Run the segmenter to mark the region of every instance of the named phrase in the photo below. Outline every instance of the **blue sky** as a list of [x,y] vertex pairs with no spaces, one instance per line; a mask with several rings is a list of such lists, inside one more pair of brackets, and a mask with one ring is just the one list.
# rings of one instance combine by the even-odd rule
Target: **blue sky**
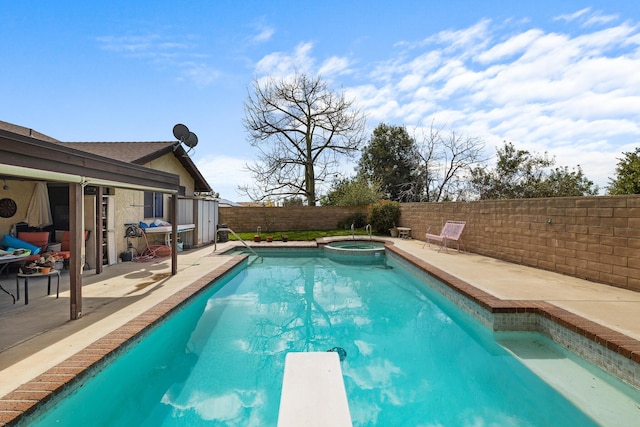
[[613,175],[617,159],[640,144],[640,3],[635,1],[575,1],[571,0],[503,1],[331,1],[130,1],[0,0],[0,38],[2,51],[0,120],[28,127],[64,141],[171,141],[173,124],[183,123],[200,137],[192,157],[213,188],[228,200],[247,200],[236,192],[237,185],[251,182],[243,166],[257,157],[242,126],[243,105],[254,77],[289,75],[294,69],[312,74],[320,73],[333,89],[346,91],[366,113],[370,131],[381,122],[406,126],[412,131],[432,124],[484,140],[488,157],[506,140],[518,147],[555,156],[558,165],[581,166],[588,177],[603,187]]

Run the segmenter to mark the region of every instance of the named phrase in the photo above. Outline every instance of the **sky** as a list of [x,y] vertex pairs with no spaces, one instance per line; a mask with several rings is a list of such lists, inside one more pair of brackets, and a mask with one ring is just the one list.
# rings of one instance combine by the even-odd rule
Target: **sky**
[[[235,201],[249,201],[236,188],[253,182],[245,166],[257,160],[258,150],[251,146],[243,125],[244,107],[254,79],[286,76],[295,71],[321,76],[333,91],[345,93],[366,114],[368,134],[380,123],[404,126],[411,131],[432,125],[483,140],[487,158],[495,158],[495,150],[509,140],[518,148],[554,157],[558,166],[581,166],[586,176],[602,188],[606,187],[620,158],[640,145],[640,2],[628,0],[587,1],[569,0],[331,1],[122,0],[100,1],[0,0],[1,120],[37,130],[61,141],[173,141],[172,126],[181,122],[198,136],[199,143],[189,154],[213,189],[223,198]],[[344,174],[353,174],[353,163],[344,163]]]

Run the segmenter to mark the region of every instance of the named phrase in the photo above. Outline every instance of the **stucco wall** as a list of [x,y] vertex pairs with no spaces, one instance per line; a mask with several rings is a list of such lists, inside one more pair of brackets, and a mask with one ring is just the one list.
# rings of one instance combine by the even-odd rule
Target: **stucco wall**
[[179,175],[181,186],[185,187],[185,196],[193,196],[195,187],[194,179],[192,177],[184,168],[178,159],[171,153],[169,153],[144,165],[144,166],[149,168]]
[[10,232],[12,225],[21,222],[25,219],[30,200],[35,187],[35,182],[29,181],[7,180],[6,183],[9,188],[8,190],[4,190],[5,180],[0,180],[0,199],[8,198],[15,201],[17,208],[15,215],[9,218],[4,218],[0,217],[0,238],[5,234]]
[[[155,218],[144,218],[144,192],[140,191],[116,188],[114,191],[114,199],[116,208],[114,223],[116,232],[115,235],[117,251],[118,255],[127,249],[127,240],[124,233],[126,229],[125,224],[132,223],[137,223],[141,221],[150,222]],[[150,168],[176,174],[180,177],[180,185],[185,187],[185,194],[191,197],[194,193],[194,180],[172,153],[169,153],[144,165]],[[168,217],[170,209],[169,202],[169,195],[165,195],[163,203],[164,220],[168,222]],[[140,250],[144,249],[145,243],[141,237],[137,239],[131,239],[134,246]],[[150,244],[156,243],[163,244],[162,235],[149,235]]]

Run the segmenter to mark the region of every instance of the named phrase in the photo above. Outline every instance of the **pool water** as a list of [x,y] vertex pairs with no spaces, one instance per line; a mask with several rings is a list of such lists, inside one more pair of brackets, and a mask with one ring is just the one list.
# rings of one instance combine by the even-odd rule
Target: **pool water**
[[268,257],[230,273],[226,279],[177,313],[59,403],[52,404],[49,410],[29,426],[73,425],[116,426],[276,426],[285,356],[289,351],[325,351],[340,346],[348,353],[341,365],[354,426],[589,426],[597,424],[495,342],[493,334],[463,313],[390,258],[384,265],[343,264],[324,257],[320,252],[305,252],[286,257]]

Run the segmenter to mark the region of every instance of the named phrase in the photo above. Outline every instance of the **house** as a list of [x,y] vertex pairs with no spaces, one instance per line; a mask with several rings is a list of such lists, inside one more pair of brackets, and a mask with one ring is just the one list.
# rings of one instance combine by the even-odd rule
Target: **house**
[[[209,196],[213,191],[181,144],[175,140],[167,142],[58,142],[59,145],[133,164],[177,174],[180,180],[178,195],[178,205],[177,220],[180,225],[193,224],[195,229],[180,236],[185,245],[195,247],[213,242],[215,238],[215,227],[218,217],[217,212],[218,202]],[[131,243],[138,253],[144,249],[145,242],[125,236],[125,230],[129,224],[151,224],[158,220],[168,222],[169,198],[160,192],[108,188],[103,196],[106,208],[111,204],[114,208],[111,214],[109,229],[115,230],[115,234],[109,237],[116,243],[108,244],[109,248],[115,246],[115,250],[109,250],[105,257],[107,265],[115,263],[120,253],[127,250]],[[150,234],[146,236],[154,243],[163,243],[162,235]],[[92,196],[85,191],[86,198]]]
[[[190,237],[193,245],[210,243],[215,237],[215,227],[217,223],[217,202],[206,195],[212,191],[179,142],[135,143],[71,143],[63,142],[28,128],[0,121],[0,179],[2,183],[0,198],[10,200],[15,209],[0,216],[0,234],[9,233],[26,218],[31,197],[38,182],[47,182],[53,225],[38,224],[29,226],[51,232],[52,241],[57,240],[58,231],[69,230],[72,236],[70,275],[72,288],[71,319],[81,317],[81,269],[92,268],[99,274],[103,266],[117,262],[119,254],[127,250],[132,242],[125,237],[126,224],[160,220],[170,222],[169,243],[172,247],[172,274],[177,272],[178,224],[195,224]],[[90,230],[88,240],[83,242],[84,230]]]

